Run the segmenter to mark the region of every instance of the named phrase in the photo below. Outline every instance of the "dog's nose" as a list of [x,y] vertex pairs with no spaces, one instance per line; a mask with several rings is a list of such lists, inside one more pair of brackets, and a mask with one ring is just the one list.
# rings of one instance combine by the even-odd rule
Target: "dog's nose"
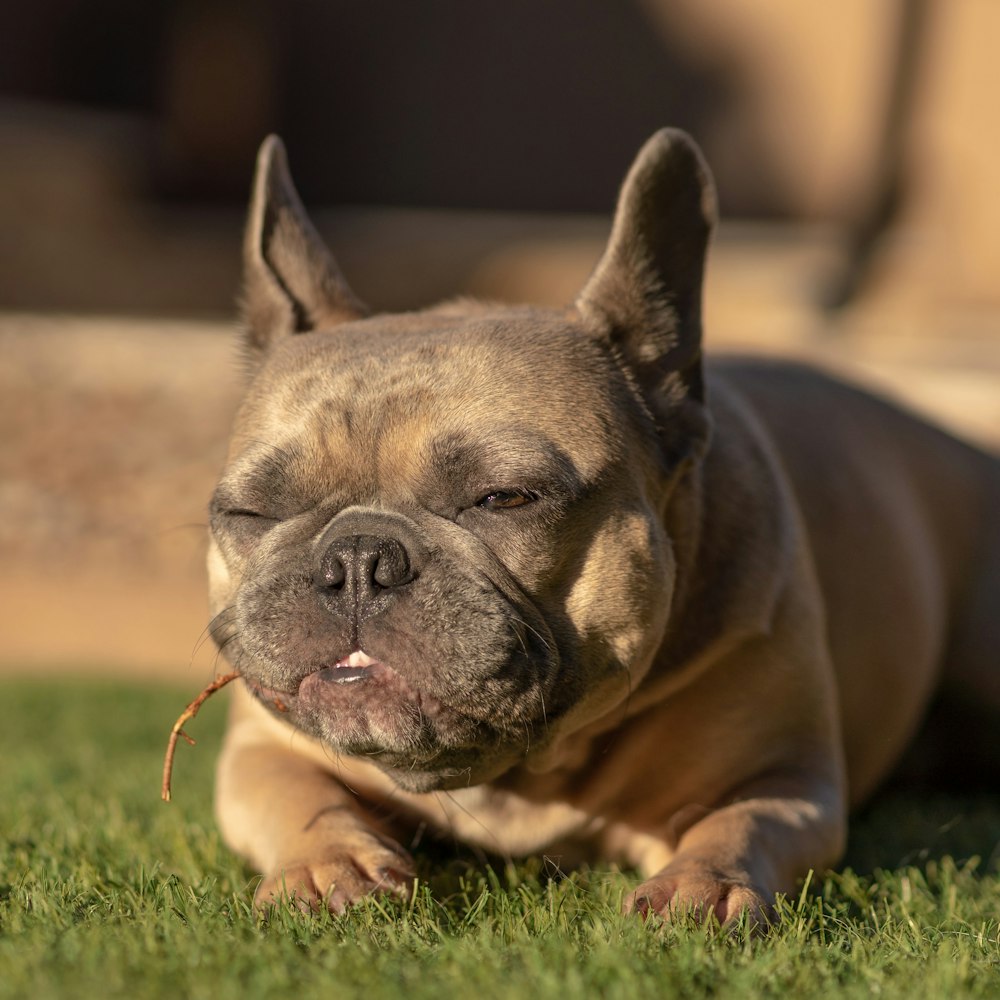
[[315,580],[317,586],[331,603],[341,609],[353,608],[361,618],[380,610],[388,591],[411,582],[416,576],[408,552],[402,543],[395,538],[364,535],[351,535],[334,538],[321,557]]

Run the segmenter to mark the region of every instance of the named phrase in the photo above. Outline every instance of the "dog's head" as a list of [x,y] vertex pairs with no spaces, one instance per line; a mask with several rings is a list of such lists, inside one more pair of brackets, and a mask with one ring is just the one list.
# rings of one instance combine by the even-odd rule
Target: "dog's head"
[[409,790],[444,788],[490,779],[520,761],[545,766],[561,736],[619,706],[647,669],[664,634],[676,570],[663,512],[684,468],[702,452],[707,436],[700,362],[700,312],[703,260],[714,217],[714,196],[707,170],[689,137],[663,130],[646,143],[625,181],[607,250],[575,303],[562,311],[461,302],[411,314],[370,316],[350,290],[298,202],[279,140],[267,139],[260,153],[245,246],[245,318],[253,375],[232,436],[228,463],[212,500],[210,567],[215,639],[264,704],[341,753],[367,756]]

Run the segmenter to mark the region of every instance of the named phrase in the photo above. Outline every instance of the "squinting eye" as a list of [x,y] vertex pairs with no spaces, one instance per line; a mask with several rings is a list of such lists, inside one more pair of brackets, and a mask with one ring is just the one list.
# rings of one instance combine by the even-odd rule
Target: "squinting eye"
[[525,492],[503,491],[495,491],[485,496],[478,501],[476,506],[488,510],[509,509],[526,505],[534,501],[535,497]]
[[237,508],[224,510],[222,513],[225,518],[234,520],[253,521],[269,523],[279,520],[272,516],[249,509]]

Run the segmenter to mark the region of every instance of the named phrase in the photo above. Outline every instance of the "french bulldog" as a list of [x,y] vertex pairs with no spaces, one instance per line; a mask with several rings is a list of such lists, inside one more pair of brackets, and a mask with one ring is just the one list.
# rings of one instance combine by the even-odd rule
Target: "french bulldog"
[[713,183],[695,142],[678,130],[662,130],[645,143],[623,185],[606,250],[575,302],[559,310],[459,300],[410,314],[371,315],[347,285],[294,192],[281,140],[270,136],[260,150],[244,247],[244,324],[250,379],[210,511],[210,585],[214,639],[240,677],[217,775],[217,813],[225,841],[263,873],[255,902],[341,909],[369,894],[409,892],[414,830],[429,830],[507,857],[537,853],[630,866],[644,878],[625,901],[637,913],[765,921],[777,892],[792,892],[806,872],[835,864],[845,843],[846,816],[891,772],[936,696],[1000,710],[1000,462],[880,400],[803,367],[757,361],[703,361],[701,328],[702,270],[716,215]]

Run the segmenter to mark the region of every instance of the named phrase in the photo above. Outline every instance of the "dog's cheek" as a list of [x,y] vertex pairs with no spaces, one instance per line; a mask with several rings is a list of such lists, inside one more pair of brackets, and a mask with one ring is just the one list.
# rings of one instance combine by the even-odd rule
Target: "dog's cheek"
[[209,536],[207,559],[210,605],[213,614],[217,614],[224,609],[233,605],[238,598],[241,582],[254,578],[266,568],[268,556],[273,547],[267,541],[250,546],[224,534],[213,531]]
[[583,544],[575,533],[563,527],[523,515],[518,511],[483,515],[480,511],[465,520],[465,525],[476,534],[477,539],[517,582],[524,592],[538,596],[542,594],[548,581],[560,579],[563,575],[561,568]]
[[606,655],[610,652],[617,663],[627,668],[636,682],[661,640],[670,608],[675,570],[672,549],[657,521],[639,510],[608,520],[595,534],[566,603],[568,617],[581,637],[598,636]]
[[[501,704],[519,717],[537,700],[537,690],[550,679],[551,665],[547,656],[550,638],[543,623],[535,620],[530,608],[515,608],[481,578],[462,573],[457,567],[424,579],[425,586],[413,594],[412,601],[386,622],[373,648],[393,658],[412,683],[475,715],[482,700],[503,699],[493,706],[498,709]],[[470,692],[477,692],[478,698],[470,705]]]
[[341,621],[338,626],[324,610],[316,595],[311,577],[302,571],[293,563],[291,568],[271,567],[269,571],[251,569],[236,598],[236,617],[242,646],[249,657],[244,666],[248,675],[283,690],[294,689],[304,674],[327,665],[341,655],[349,641]]
[[214,537],[210,537],[207,556],[207,563],[209,582],[209,595],[211,614],[217,615],[232,603],[232,575],[228,564],[217,541]]

